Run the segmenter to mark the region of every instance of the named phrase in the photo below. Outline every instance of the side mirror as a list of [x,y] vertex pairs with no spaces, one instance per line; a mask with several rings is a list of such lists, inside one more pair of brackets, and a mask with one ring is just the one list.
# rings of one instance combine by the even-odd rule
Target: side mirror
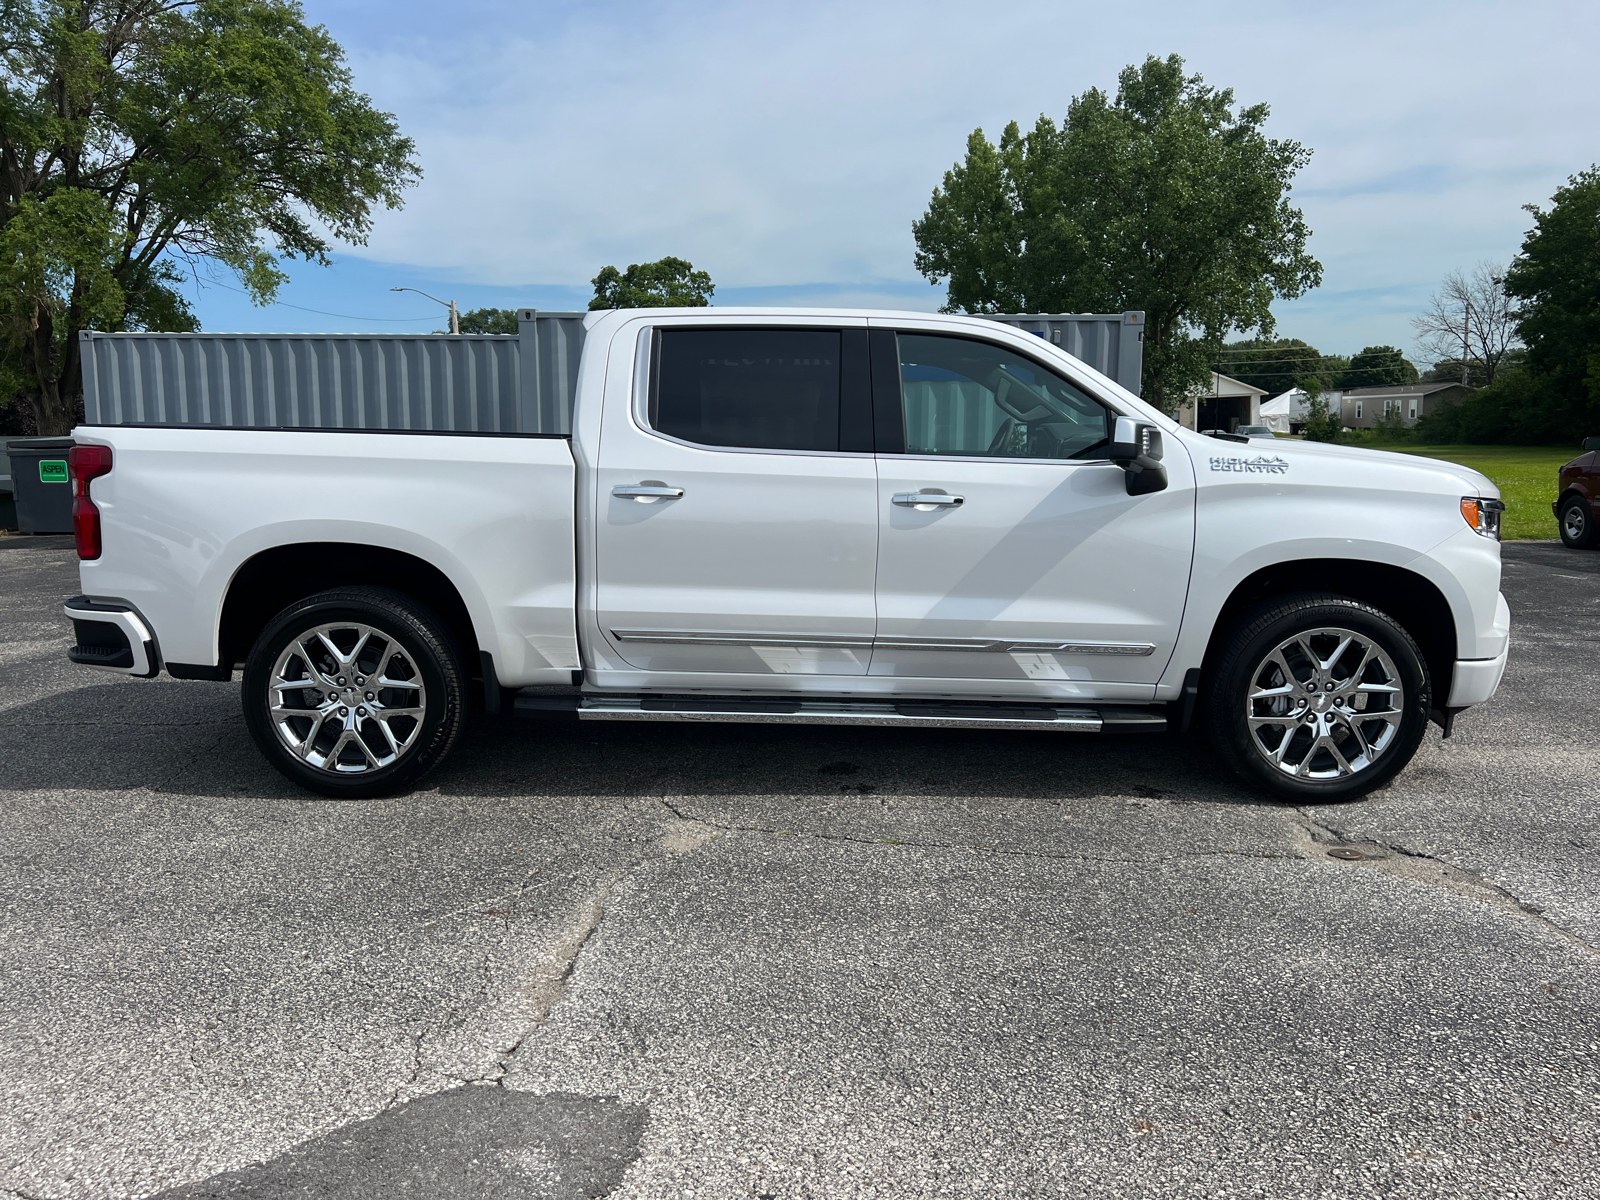
[[1127,494],[1133,496],[1149,494],[1165,489],[1168,485],[1167,473],[1160,463],[1164,451],[1161,432],[1154,425],[1128,417],[1117,417],[1108,454],[1110,460],[1124,469]]
[[1582,444],[1582,450],[1586,452],[1600,450],[1600,437],[1592,437],[1583,439]]

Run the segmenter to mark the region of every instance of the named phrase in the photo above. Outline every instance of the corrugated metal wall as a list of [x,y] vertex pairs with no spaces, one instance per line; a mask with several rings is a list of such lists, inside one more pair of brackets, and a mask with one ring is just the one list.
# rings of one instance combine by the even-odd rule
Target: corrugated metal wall
[[[519,335],[421,335],[81,334],[87,423],[314,429],[361,429],[480,433],[570,434],[586,313],[548,313],[527,309],[518,311]],[[1043,336],[1138,394],[1142,361],[1143,313],[1000,315],[989,317]]]
[[[585,314],[520,312],[518,336],[432,335],[83,334],[85,411],[87,423],[319,429],[363,429],[485,433],[569,433]],[[538,369],[524,372],[525,352],[531,349]]]
[[1015,326],[1042,337],[1111,378],[1136,395],[1141,395],[1141,385],[1144,315],[1143,311],[1129,311],[1117,314],[973,314]]

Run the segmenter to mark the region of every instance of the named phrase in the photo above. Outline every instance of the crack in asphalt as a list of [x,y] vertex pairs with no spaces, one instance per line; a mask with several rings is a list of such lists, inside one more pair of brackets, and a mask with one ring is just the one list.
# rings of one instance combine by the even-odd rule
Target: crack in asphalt
[[756,825],[731,825],[688,814],[663,796],[659,802],[679,820],[705,825],[726,832],[749,832],[799,837],[880,848],[886,846],[965,851],[1003,858],[1026,858],[1078,862],[1097,862],[1134,865],[1228,857],[1252,859],[1286,858],[1294,856],[1290,853],[1278,854],[1222,848],[1187,853],[1133,857],[1119,857],[998,847],[975,844],[902,839],[860,837],[834,833],[780,829]]
[[[1475,872],[1459,867],[1437,856],[1401,845],[1343,831],[1320,821],[1301,808],[1292,809],[1291,821],[1300,834],[1302,857],[1347,863],[1436,887],[1530,919],[1589,953],[1600,954],[1600,949],[1547,916],[1543,908],[1527,902]],[[1355,859],[1344,859],[1329,852],[1346,849],[1362,856]]]
[[422,1053],[423,1043],[427,1036],[427,1032],[423,1031],[412,1036],[412,1066],[409,1076],[397,1086],[380,1111],[387,1111],[398,1103],[402,1094],[415,1083],[422,1070]]
[[[609,875],[581,907],[578,920],[565,931],[557,945],[557,955],[521,990],[534,1007],[528,1022],[514,1042],[497,1053],[492,1074],[465,1076],[442,1069],[432,1072],[439,1077],[459,1084],[502,1086],[512,1060],[530,1038],[534,1036],[565,997],[568,983],[576,968],[580,957],[605,919],[608,901],[617,883],[638,863]],[[428,1039],[448,1030],[452,1022],[447,1022],[434,1029],[423,1031],[413,1036],[413,1067],[408,1077],[400,1083],[383,1107],[383,1111],[393,1108],[423,1074],[423,1048]],[[475,996],[480,998],[488,991],[490,975],[487,956],[484,961],[485,979]],[[452,1024],[462,1027],[468,1018],[464,1015]]]
[[497,1083],[508,1073],[510,1061],[545,1022],[556,1006],[565,998],[567,986],[581,955],[603,923],[607,912],[606,906],[617,883],[638,863],[627,868],[613,872],[600,886],[591,900],[587,902],[578,922],[567,931],[554,964],[556,970],[553,978],[535,981],[531,996],[538,1010],[519,1038],[498,1056],[497,1073],[491,1081]]
[[[747,832],[800,837],[867,846],[905,846],[916,848],[968,851],[997,857],[1128,864],[1132,865],[1223,857],[1266,859],[1292,857],[1348,863],[1448,890],[1532,920],[1587,952],[1600,954],[1600,949],[1547,916],[1545,911],[1482,877],[1436,856],[1400,845],[1345,832],[1320,822],[1300,808],[1287,810],[1302,844],[1284,855],[1224,849],[1136,858],[1066,853],[920,840],[878,839],[814,831],[780,830],[758,825],[733,825],[693,815],[663,795],[659,803],[678,820],[696,823],[726,832]],[[1361,858],[1347,861],[1328,852],[1342,849],[1356,851]]]

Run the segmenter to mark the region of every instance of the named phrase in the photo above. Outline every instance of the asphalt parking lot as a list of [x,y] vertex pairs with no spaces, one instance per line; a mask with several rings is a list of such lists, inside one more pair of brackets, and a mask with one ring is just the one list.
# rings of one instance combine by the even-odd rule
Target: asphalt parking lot
[[1497,700],[1462,717],[1448,743],[1433,728],[1412,768],[1363,804],[1297,811],[1242,790],[1195,744],[1174,740],[747,726],[479,726],[421,792],[400,799],[336,803],[296,792],[257,757],[238,714],[237,685],[113,679],[68,663],[60,600],[78,590],[69,540],[0,539],[0,1197],[990,1197],[1595,1197],[1600,1179],[1600,557],[1542,543],[1508,544],[1505,590],[1515,618],[1512,664]]

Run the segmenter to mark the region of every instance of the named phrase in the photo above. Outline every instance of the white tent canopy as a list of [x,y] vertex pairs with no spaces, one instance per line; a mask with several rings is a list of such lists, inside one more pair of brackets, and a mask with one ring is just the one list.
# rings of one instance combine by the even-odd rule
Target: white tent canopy
[[[1268,425],[1277,433],[1290,433],[1292,424],[1302,424],[1310,414],[1310,396],[1303,388],[1294,388],[1260,403],[1261,423]],[[1342,393],[1338,391],[1321,392],[1321,397],[1327,401],[1332,412],[1339,413]]]

